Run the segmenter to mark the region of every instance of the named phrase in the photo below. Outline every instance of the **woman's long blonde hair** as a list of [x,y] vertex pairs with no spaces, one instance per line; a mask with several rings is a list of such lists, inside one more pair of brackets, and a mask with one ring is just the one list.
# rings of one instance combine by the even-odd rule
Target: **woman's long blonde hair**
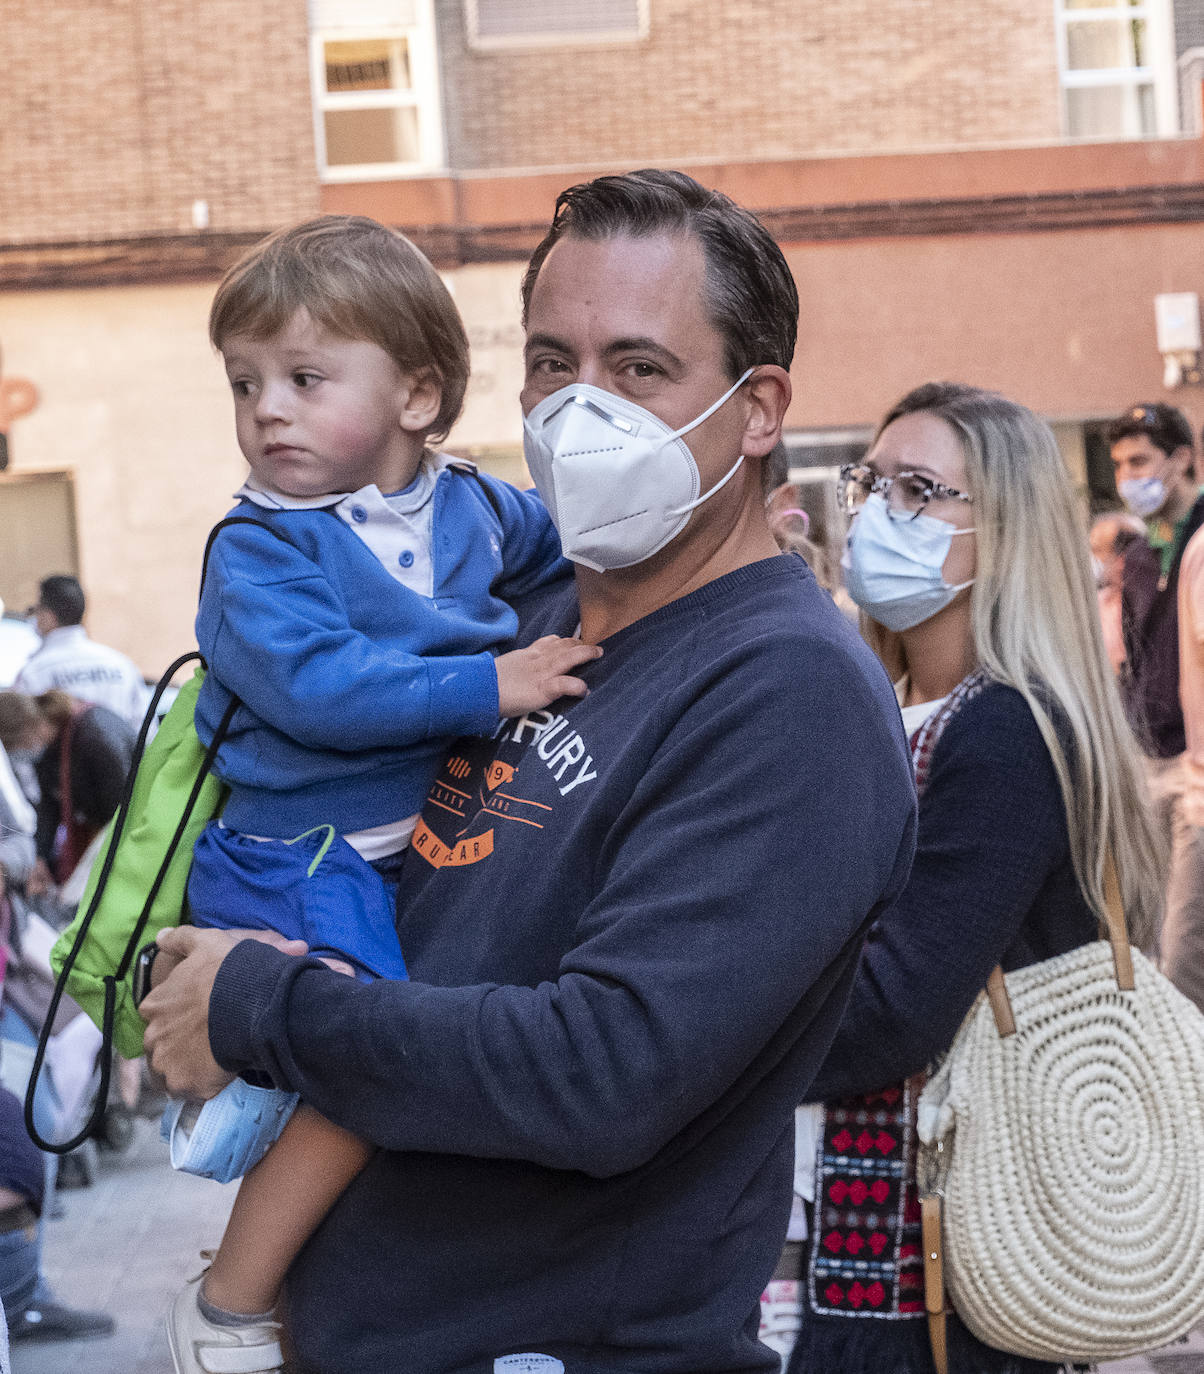
[[[1022,693],[1051,755],[1065,806],[1073,865],[1084,896],[1099,916],[1104,914],[1104,867],[1109,850],[1114,857],[1130,934],[1138,945],[1149,942],[1161,914],[1164,864],[1163,845],[1150,811],[1136,743],[1127,723],[1103,644],[1084,519],[1051,429],[1030,410],[998,394],[954,383],[929,383],[910,392],[885,416],[878,434],[901,415],[928,413],[948,423],[962,440],[974,512],[977,568],[971,592],[971,622],[978,664],[988,677]],[[906,667],[899,637],[871,622],[864,622],[869,641],[889,667]],[[1068,748],[1064,748],[1054,721],[1061,718]]]

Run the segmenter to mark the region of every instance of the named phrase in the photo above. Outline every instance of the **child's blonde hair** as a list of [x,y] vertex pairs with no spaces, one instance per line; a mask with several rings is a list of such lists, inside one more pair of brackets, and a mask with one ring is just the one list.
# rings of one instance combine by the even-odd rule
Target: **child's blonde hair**
[[268,338],[286,327],[298,310],[305,309],[317,324],[341,337],[371,341],[384,350],[403,373],[411,376],[435,373],[441,392],[440,412],[426,437],[437,442],[445,437],[461,411],[469,374],[469,344],[459,313],[446,286],[425,256],[406,237],[367,217],[326,215],[274,233],[250,249],[227,273],[218,288],[210,311],[209,336],[218,351],[234,335]]

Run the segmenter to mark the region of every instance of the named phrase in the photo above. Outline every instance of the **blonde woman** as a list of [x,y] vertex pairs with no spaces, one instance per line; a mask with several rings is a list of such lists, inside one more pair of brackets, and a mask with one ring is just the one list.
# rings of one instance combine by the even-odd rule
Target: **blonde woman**
[[[1008,970],[1051,957],[1098,936],[1105,853],[1114,853],[1133,936],[1140,942],[1155,922],[1160,893],[1158,848],[1135,755],[1101,639],[1084,534],[1072,489],[1049,427],[1023,407],[995,394],[955,384],[929,384],[906,395],[887,416],[863,465],[842,470],[844,498],[854,515],[844,562],[849,591],[862,610],[865,633],[895,678],[921,794],[919,840],[912,876],[899,902],[872,928],[841,1030],[813,1088],[825,1105],[799,1338],[789,1368],[793,1371],[833,1370],[843,1374],[934,1374],[925,1324],[914,1177],[914,1103],[920,1075],[944,1051],[996,963]],[[1041,1374],[1055,1368],[985,1347],[954,1321],[950,1339],[950,1374]]]

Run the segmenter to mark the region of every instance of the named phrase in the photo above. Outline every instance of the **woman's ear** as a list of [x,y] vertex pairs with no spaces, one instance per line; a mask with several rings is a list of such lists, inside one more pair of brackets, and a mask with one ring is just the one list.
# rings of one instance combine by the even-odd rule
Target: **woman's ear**
[[792,514],[802,508],[802,491],[798,483],[785,482],[769,493],[766,498],[766,508],[771,518],[784,516],[788,513]]
[[767,364],[758,367],[746,384],[749,406],[743,439],[742,453],[747,457],[765,457],[779,440],[782,426],[792,395],[790,374],[780,366]]
[[766,513],[769,526],[780,547],[806,551],[804,541],[810,541],[811,515],[803,508],[801,487],[797,483],[785,482],[772,491],[766,497]]

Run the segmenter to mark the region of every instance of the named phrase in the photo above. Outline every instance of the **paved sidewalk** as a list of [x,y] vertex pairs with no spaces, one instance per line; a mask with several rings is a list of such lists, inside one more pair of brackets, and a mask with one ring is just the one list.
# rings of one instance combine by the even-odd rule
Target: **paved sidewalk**
[[101,1152],[99,1178],[90,1188],[60,1193],[66,1216],[48,1224],[44,1268],[60,1300],[72,1306],[107,1311],[118,1325],[111,1337],[76,1342],[18,1343],[12,1349],[12,1374],[59,1374],[84,1369],[90,1374],[173,1374],[163,1326],[164,1313],[181,1283],[200,1269],[199,1250],[217,1245],[236,1189],[172,1171],[155,1123],[139,1120],[134,1145],[123,1155]]

